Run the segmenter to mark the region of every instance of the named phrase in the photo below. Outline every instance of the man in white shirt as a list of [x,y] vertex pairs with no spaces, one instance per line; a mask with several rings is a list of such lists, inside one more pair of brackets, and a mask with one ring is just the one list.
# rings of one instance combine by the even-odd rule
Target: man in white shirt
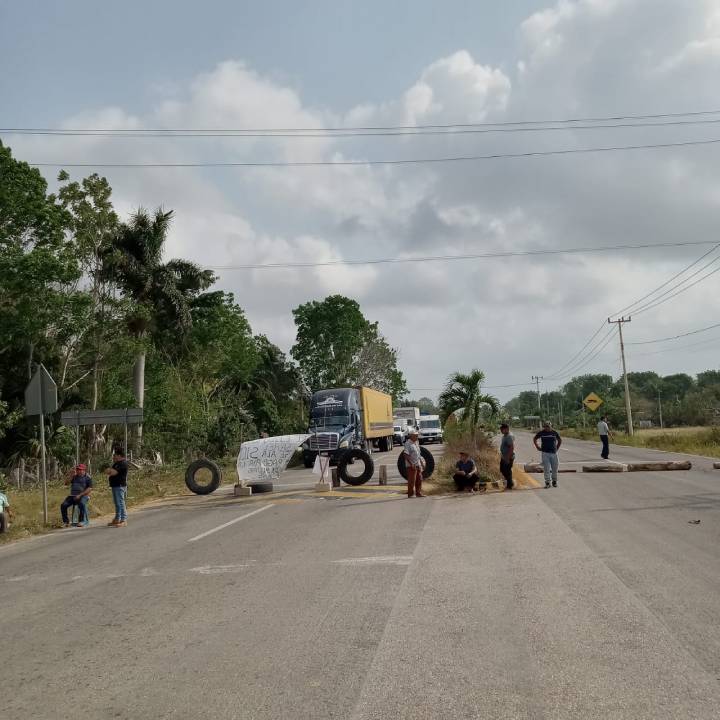
[[609,456],[609,438],[612,437],[607,420],[607,416],[603,416],[597,425],[598,435],[599,433],[602,445],[601,457],[607,460]]
[[416,497],[424,497],[422,490],[423,468],[424,462],[421,455],[420,447],[418,441],[418,431],[414,428],[410,431],[408,440],[404,444],[403,452],[405,457],[405,462],[407,481],[407,493],[409,498]]

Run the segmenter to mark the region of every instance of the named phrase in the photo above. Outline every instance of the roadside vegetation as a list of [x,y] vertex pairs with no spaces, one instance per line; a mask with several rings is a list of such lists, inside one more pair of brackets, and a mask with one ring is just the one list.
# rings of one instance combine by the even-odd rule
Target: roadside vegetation
[[[642,448],[648,448],[714,457],[720,457],[720,427],[703,428],[694,427],[690,428],[654,429],[636,431],[634,435],[630,436],[624,433],[615,433],[611,443]],[[589,429],[564,428],[561,433],[568,437],[589,440],[597,440],[597,432]]]

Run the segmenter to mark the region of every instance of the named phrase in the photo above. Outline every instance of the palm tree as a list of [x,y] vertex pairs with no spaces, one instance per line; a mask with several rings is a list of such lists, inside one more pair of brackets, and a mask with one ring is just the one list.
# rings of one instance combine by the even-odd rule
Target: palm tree
[[482,393],[482,385],[485,379],[484,372],[474,368],[468,375],[458,372],[451,374],[444,389],[439,397],[439,404],[443,422],[447,421],[448,417],[461,409],[463,420],[467,422],[471,428],[477,427],[480,421],[483,406],[488,406],[493,416],[499,412],[499,401],[494,396]]
[[[192,301],[216,279],[211,271],[203,270],[194,263],[182,260],[172,260],[163,264],[162,255],[173,213],[158,208],[152,217],[141,207],[120,228],[113,242],[108,263],[109,271],[132,306],[126,318],[131,335],[138,341],[134,367],[134,393],[138,407],[143,407],[144,403],[146,347],[144,341],[150,332],[160,332],[182,337],[189,328],[192,321],[191,313]],[[141,426],[138,430],[138,441],[142,432]]]

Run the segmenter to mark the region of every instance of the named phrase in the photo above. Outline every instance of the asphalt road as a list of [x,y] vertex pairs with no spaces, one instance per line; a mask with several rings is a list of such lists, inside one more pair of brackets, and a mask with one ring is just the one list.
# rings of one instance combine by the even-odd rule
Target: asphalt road
[[[304,491],[252,498],[189,498],[131,513],[129,528],[63,531],[0,549],[0,657],[3,716],[10,718],[314,718],[628,718],[717,718],[720,705],[720,529],[720,472],[701,460],[692,472],[562,475],[559,488],[407,500],[395,486],[324,495]],[[573,463],[597,455],[596,445],[567,441],[562,460]],[[521,460],[533,459],[528,437],[518,433]],[[643,451],[614,449],[615,459],[651,456]]]

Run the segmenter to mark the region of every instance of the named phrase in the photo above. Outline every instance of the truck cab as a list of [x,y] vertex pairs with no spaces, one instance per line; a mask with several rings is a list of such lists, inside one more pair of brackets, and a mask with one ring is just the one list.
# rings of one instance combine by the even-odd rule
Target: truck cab
[[433,442],[443,442],[443,432],[439,415],[422,415],[419,420],[419,441],[421,444]]

